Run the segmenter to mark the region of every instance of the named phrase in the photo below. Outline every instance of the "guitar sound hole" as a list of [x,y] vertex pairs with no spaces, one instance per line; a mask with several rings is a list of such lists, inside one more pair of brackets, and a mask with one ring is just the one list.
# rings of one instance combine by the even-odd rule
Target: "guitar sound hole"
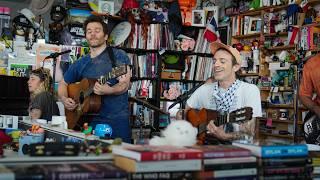
[[84,101],[84,93],[82,92],[80,92],[79,98],[79,102],[81,105]]

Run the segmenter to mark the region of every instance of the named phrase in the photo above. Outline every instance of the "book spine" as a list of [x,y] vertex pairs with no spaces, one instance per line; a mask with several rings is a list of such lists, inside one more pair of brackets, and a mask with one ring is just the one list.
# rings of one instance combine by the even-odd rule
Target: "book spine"
[[308,150],[306,145],[294,145],[290,146],[266,146],[262,147],[261,157],[301,157],[305,156],[305,158],[308,154]]
[[203,157],[206,158],[218,158],[235,157],[246,157],[251,156],[251,152],[247,150],[232,150],[230,151],[211,152],[204,152]]
[[257,174],[257,168],[248,168],[244,169],[240,169],[222,170],[206,171],[202,171],[198,173],[198,175],[199,179],[214,178],[227,178],[243,176],[256,176]]
[[255,168],[257,167],[257,163],[253,162],[254,163],[240,163],[224,164],[223,166],[220,164],[204,165],[204,170],[229,170],[236,169],[251,168]]
[[199,152],[162,152],[145,152],[141,153],[141,157],[140,161],[152,161],[169,160],[175,160],[192,159],[201,159],[202,157],[202,152],[199,151]]
[[260,159],[259,161],[259,165],[266,167],[266,166],[275,167],[273,166],[282,167],[299,166],[305,165],[309,163],[311,163],[311,159],[305,158],[294,158],[290,159],[280,158],[282,159],[276,158],[270,158],[266,159]]
[[302,166],[304,167],[296,167],[280,168],[276,167],[270,168],[263,168],[263,173],[264,175],[281,174],[301,174],[306,172],[306,167]]
[[186,179],[184,180],[191,179],[189,180],[193,179],[193,174],[190,172],[148,172],[146,173],[131,173],[129,176],[129,180],[148,180],[152,179],[153,180],[157,180],[159,179],[164,180],[169,179],[167,180],[177,179],[175,180]]

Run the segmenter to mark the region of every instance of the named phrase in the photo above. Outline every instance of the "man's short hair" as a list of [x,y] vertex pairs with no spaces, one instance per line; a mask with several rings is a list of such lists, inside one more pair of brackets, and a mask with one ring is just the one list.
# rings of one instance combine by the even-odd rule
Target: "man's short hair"
[[86,35],[86,28],[89,23],[96,22],[101,24],[102,25],[104,34],[107,35],[109,34],[108,27],[107,29],[107,24],[105,23],[103,18],[99,16],[92,15],[90,16],[85,20],[83,28]]

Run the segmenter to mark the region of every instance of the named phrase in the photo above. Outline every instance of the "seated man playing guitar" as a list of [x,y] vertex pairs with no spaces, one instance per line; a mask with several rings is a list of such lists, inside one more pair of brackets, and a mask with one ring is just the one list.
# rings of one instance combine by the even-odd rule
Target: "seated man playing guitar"
[[[90,124],[94,130],[96,124],[105,123],[109,124],[112,128],[112,138],[120,137],[125,142],[131,142],[131,135],[129,123],[128,92],[131,74],[129,65],[130,61],[128,56],[123,50],[107,47],[108,32],[107,25],[100,16],[90,16],[84,23],[85,36],[90,48],[90,53],[80,59],[70,66],[64,75],[64,79],[59,83],[58,94],[66,109],[66,114],[76,111],[82,108],[79,104],[82,98],[77,98],[80,99],[79,101],[74,98],[70,98],[70,93],[69,88],[72,83],[78,82],[84,79],[94,79],[96,80],[112,71],[116,67],[125,66],[125,73],[119,77],[114,76],[105,84],[96,81],[93,83],[91,91],[87,91],[81,94],[85,97],[85,95],[92,92],[97,95],[101,95],[101,104],[100,109],[98,112],[99,115],[94,117]],[[83,125],[72,122],[67,114],[67,119],[69,128],[73,128],[76,126],[70,127],[70,123],[81,127]]]
[[[210,45],[211,51],[214,55],[213,59],[214,63],[213,68],[213,75],[215,79],[215,82],[208,82],[198,88],[191,96],[188,100],[186,106],[187,118],[191,109],[197,109],[199,110],[204,108],[210,110],[214,110],[220,113],[230,113],[235,110],[247,107],[251,110],[250,114],[244,123],[239,124],[237,123],[226,123],[223,125],[218,126],[214,119],[208,118],[209,124],[206,126],[208,133],[206,138],[209,144],[224,143],[229,143],[234,140],[244,140],[247,142],[252,143],[255,132],[255,117],[261,117],[262,113],[261,106],[260,92],[257,86],[238,80],[235,73],[240,69],[241,63],[240,53],[236,49],[218,42],[214,42]],[[215,139],[216,142],[210,142],[209,137],[215,137],[210,140]],[[233,121],[229,121],[229,117],[227,122],[235,122]]]
[[303,68],[303,73],[300,84],[299,93],[299,98],[303,105],[311,111],[306,115],[304,121],[304,132],[305,138],[307,143],[312,144],[320,144],[320,131],[319,127],[320,121],[319,123],[320,113],[320,75],[319,71],[320,63],[320,53],[314,56],[311,56],[311,58],[307,58],[306,62]]

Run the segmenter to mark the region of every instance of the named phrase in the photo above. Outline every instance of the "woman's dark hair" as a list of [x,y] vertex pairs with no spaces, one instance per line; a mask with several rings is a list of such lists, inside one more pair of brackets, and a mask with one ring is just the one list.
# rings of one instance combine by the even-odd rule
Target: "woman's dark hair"
[[90,16],[85,20],[83,28],[86,35],[86,28],[89,23],[96,22],[101,24],[102,25],[104,34],[107,35],[109,34],[108,27],[107,29],[107,24],[105,23],[103,18],[99,16],[92,15]]

